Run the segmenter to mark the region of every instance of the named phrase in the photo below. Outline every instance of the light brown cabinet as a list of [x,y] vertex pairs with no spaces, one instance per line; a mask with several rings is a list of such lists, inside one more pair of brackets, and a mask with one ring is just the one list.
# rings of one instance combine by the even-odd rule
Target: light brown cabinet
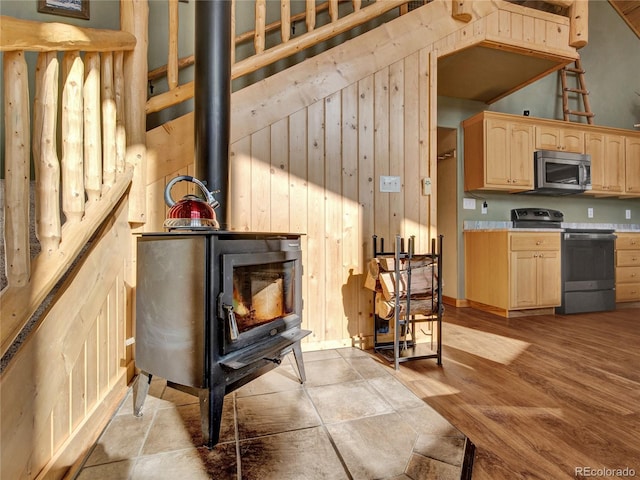
[[506,119],[494,115],[490,112],[484,112],[480,116],[476,116],[464,123],[465,165],[465,190],[490,190],[525,191],[533,188],[533,153],[534,129],[532,124],[512,119]]
[[635,137],[627,136],[625,138],[625,181],[626,185],[625,189],[626,193],[633,195],[640,195],[640,136]]
[[621,302],[640,301],[640,233],[617,233],[616,246],[616,302]]
[[467,300],[474,306],[506,316],[511,316],[519,310],[550,308],[561,305],[561,274],[560,232],[512,232],[506,231],[468,231],[464,232],[465,242],[465,291]]
[[625,137],[621,135],[608,134],[597,132],[587,132],[585,136],[585,152],[591,156],[591,170],[592,190],[587,193],[602,195],[621,195],[625,190]]
[[640,197],[640,133],[623,129],[581,124],[484,111],[464,121],[464,179],[465,191],[480,190],[506,191],[514,193],[534,189],[534,150],[551,150],[590,154],[592,163],[592,190],[585,193],[600,196]]
[[535,148],[538,150],[552,150],[579,153],[585,153],[584,131],[575,127],[565,127],[557,125],[537,125],[535,128]]
[[553,233],[549,234],[518,234],[511,235],[511,257],[510,308],[514,309],[556,306],[561,304],[561,287],[560,236]]

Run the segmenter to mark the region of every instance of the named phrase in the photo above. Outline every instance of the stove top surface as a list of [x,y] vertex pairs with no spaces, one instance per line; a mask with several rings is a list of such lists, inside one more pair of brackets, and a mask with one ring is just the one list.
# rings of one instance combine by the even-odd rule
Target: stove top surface
[[511,220],[513,223],[514,228],[561,228],[561,225],[564,220],[564,214],[558,210],[530,207],[527,208],[517,208],[511,210]]

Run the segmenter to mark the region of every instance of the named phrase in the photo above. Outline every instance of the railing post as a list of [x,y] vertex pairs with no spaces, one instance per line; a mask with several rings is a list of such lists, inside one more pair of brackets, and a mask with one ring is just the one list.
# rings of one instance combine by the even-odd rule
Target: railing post
[[169,41],[168,52],[167,75],[168,84],[170,91],[178,86],[178,31],[179,23],[178,0],[169,0]]
[[457,20],[465,22],[471,21],[472,17],[471,10],[471,6],[472,0],[452,0],[452,17]]
[[338,20],[339,13],[338,6],[338,0],[329,0],[329,12],[330,20],[332,23]]
[[134,50],[125,54],[124,62],[125,90],[125,122],[127,138],[127,157],[126,161],[135,167],[129,198],[129,222],[134,223],[146,223],[146,111],[148,63],[147,59],[148,45],[148,23],[149,9],[148,0],[130,0],[120,2],[121,14],[121,29],[134,35],[137,41]]
[[62,207],[68,222],[79,222],[84,214],[85,195],[83,173],[83,104],[82,91],[84,76],[84,66],[78,51],[66,52],[63,58],[64,82],[62,97],[62,121],[61,125],[62,143]]
[[84,153],[84,180],[85,188],[89,202],[98,201],[101,195],[102,185],[102,151],[100,97],[100,54],[96,52],[86,52],[85,57],[85,80],[83,89]]
[[124,97],[125,93],[124,70],[124,51],[118,51],[114,53],[114,90],[116,114],[116,145],[116,173],[122,173],[125,169],[126,145],[126,132],[125,121],[126,115]]
[[35,210],[35,223],[36,235],[44,252],[51,252],[58,249],[61,239],[60,196],[60,164],[56,148],[57,129],[59,65],[56,52],[43,52],[39,54],[36,69],[36,87],[34,101],[33,126],[33,158],[36,175]]
[[287,42],[290,37],[291,28],[290,15],[290,5],[289,0],[281,0],[281,39],[283,43]]
[[314,30],[316,21],[316,13],[315,0],[306,0],[306,22],[307,32],[310,32]]
[[255,53],[259,54],[263,52],[265,48],[265,37],[266,15],[266,0],[256,0],[255,7],[255,28],[254,43]]
[[114,77],[113,52],[103,52],[101,59],[101,93],[102,115],[103,149],[103,157],[102,162],[103,166],[102,177],[104,186],[109,188],[115,183],[116,175],[116,140],[117,136],[116,131],[116,108],[114,88]]
[[7,281],[10,286],[22,286],[28,283],[30,275],[30,255],[28,229],[29,221],[29,196],[30,162],[28,70],[23,51],[4,52],[5,142],[5,247]]
[[572,4],[569,8],[570,25],[569,40],[570,45],[575,48],[581,48],[587,45],[588,41],[588,0],[574,0]]

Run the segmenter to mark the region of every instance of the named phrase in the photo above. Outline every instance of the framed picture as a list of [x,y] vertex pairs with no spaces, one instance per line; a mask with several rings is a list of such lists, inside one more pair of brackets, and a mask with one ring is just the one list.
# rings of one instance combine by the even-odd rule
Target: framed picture
[[38,0],[38,12],[59,15],[84,19],[89,19],[89,0]]

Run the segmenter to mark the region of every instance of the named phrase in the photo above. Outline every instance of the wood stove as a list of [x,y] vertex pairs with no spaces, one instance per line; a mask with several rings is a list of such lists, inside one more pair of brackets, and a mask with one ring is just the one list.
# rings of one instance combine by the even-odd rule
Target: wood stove
[[136,342],[136,364],[141,373],[134,387],[134,415],[140,415],[152,376],[156,375],[166,379],[169,385],[199,397],[204,442],[210,449],[218,442],[224,395],[277,366],[285,354],[293,351],[301,382],[306,380],[299,341],[311,332],[300,328],[302,316],[301,278],[302,272],[300,234],[260,233],[222,231],[230,226],[226,217],[229,194],[229,147],[231,79],[231,3],[227,0],[200,0],[196,2],[195,39],[194,131],[196,156],[196,176],[219,201],[217,220],[222,230],[194,228],[170,232],[141,234],[137,241]]
[[218,442],[224,395],[277,366],[285,354],[293,351],[301,382],[306,381],[300,342],[311,331],[300,329],[302,316],[301,277],[302,273],[300,238],[299,234],[253,233],[206,230],[142,234],[137,241],[136,341],[136,364],[141,373],[134,387],[134,414],[140,416],[152,375],[166,378],[168,385],[199,397],[204,442],[210,449]]

